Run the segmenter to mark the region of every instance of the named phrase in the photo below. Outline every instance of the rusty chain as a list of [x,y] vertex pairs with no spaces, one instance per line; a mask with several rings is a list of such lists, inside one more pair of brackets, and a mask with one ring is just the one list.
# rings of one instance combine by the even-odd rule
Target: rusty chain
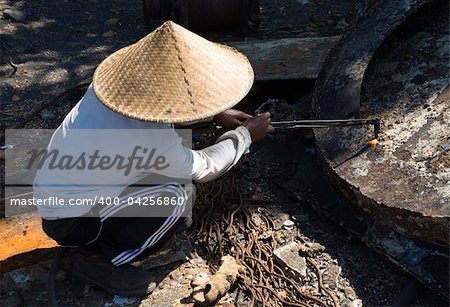
[[[246,202],[241,191],[245,185],[245,181],[235,175],[235,171],[231,171],[215,181],[204,184],[198,185],[197,199],[193,211],[193,224],[188,231],[188,238],[205,252],[205,256],[212,274],[216,272],[220,265],[220,260],[223,255],[232,255],[246,268],[245,272],[238,281],[238,286],[243,292],[250,306],[339,306],[338,302],[332,293],[322,285],[322,274],[317,264],[308,257],[308,261],[313,267],[311,274],[316,273],[319,286],[315,294],[309,291],[304,287],[304,281],[293,275],[289,268],[282,266],[273,260],[272,254],[277,245],[273,232],[268,237],[260,238],[263,233],[274,229],[274,223],[269,216],[255,210],[251,202]],[[251,218],[256,215],[264,222],[258,226]]]

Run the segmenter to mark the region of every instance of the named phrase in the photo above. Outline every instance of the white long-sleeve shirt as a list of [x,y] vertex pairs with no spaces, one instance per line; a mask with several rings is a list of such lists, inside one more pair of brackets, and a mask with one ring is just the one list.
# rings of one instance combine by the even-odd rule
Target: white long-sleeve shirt
[[[174,178],[190,179],[199,182],[205,182],[215,179],[236,164],[243,154],[247,153],[251,144],[250,132],[243,125],[222,135],[215,144],[202,150],[193,150],[184,146],[180,137],[171,125],[140,121],[121,116],[101,104],[90,86],[82,99],[70,112],[55,132],[47,148],[48,153],[53,153],[44,160],[34,179],[34,197],[39,200],[54,197],[65,200],[74,199],[93,199],[103,197],[118,197],[126,187],[152,174],[156,174]],[[124,168],[114,167],[88,167],[88,157],[97,151],[98,155],[97,164],[102,157],[108,156],[111,162],[116,156],[130,158],[137,145],[140,156],[144,156],[142,149],[147,148],[147,153],[154,149],[156,150],[154,157],[164,157],[165,161],[159,165],[171,165],[165,168],[139,169],[132,167],[126,172]],[[42,216],[49,219],[81,216],[90,210],[90,206],[69,206],[41,205],[37,207]],[[72,163],[74,167],[63,169]],[[64,160],[63,156],[71,157]]]

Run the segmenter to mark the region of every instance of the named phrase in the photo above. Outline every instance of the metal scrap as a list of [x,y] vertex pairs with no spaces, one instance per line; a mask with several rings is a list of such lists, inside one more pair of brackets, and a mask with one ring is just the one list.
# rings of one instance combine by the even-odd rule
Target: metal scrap
[[[304,287],[304,282],[301,277],[295,277],[290,268],[274,261],[274,250],[278,248],[274,223],[265,210],[259,210],[249,202],[244,202],[243,191],[243,180],[236,177],[233,172],[229,172],[217,180],[205,184],[199,185],[196,204],[193,211],[193,224],[188,231],[188,238],[194,242],[199,252],[207,261],[212,274],[218,272],[221,260],[224,255],[231,255],[244,266],[245,270],[237,280],[238,289],[237,294],[243,293],[245,302],[252,306],[256,305],[263,306],[338,306],[337,299],[323,288],[312,291]],[[317,269],[318,279],[322,283],[321,270]],[[311,275],[317,270],[313,267],[307,269]],[[264,223],[255,223],[254,215],[258,215],[258,220]],[[229,201],[234,198],[239,201]]]

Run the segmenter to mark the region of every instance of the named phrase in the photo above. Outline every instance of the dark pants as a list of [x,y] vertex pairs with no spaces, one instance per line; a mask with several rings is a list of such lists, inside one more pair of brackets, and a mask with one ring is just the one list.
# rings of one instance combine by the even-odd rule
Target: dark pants
[[[120,198],[125,201],[124,205],[108,207],[96,205],[87,215],[77,218],[70,218],[55,220],[43,220],[44,231],[61,245],[80,246],[100,252],[115,265],[120,265],[141,259],[157,251],[181,228],[186,224],[195,193],[191,190],[179,185],[157,187],[153,186],[145,188],[140,187],[133,191],[127,190]],[[179,204],[162,207],[148,206],[141,206],[131,202],[130,197],[142,203],[150,196],[161,199],[180,199]],[[54,229],[72,223],[73,226],[67,236],[61,237],[56,236],[48,229]],[[181,204],[181,197],[185,197],[185,202]],[[154,214],[158,209],[157,216],[152,216],[152,209]]]

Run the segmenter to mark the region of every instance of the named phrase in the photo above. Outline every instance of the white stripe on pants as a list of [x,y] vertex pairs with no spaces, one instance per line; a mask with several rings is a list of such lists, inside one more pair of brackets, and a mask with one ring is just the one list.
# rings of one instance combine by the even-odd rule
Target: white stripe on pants
[[[188,186],[186,188],[176,183],[170,183],[170,184],[148,187],[124,196],[121,199],[120,205],[116,206],[107,207],[100,210],[100,217],[102,223],[119,212],[121,210],[130,206],[127,200],[130,197],[137,198],[156,196],[166,192],[174,194],[177,199],[182,198],[184,202],[180,205],[175,205],[173,210],[160,227],[145,241],[141,247],[124,251],[110,261],[115,265],[121,265],[129,262],[138,256],[148,248],[157,243],[176,223],[185,211],[187,202],[192,191]],[[123,205],[121,200],[125,200]]]

